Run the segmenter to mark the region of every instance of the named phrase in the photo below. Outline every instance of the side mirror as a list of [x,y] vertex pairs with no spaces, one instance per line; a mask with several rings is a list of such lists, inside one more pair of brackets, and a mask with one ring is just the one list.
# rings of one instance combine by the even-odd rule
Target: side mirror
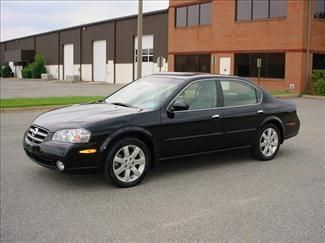
[[185,101],[179,100],[181,101],[176,101],[171,108],[171,111],[184,111],[189,109],[189,105],[184,102]]

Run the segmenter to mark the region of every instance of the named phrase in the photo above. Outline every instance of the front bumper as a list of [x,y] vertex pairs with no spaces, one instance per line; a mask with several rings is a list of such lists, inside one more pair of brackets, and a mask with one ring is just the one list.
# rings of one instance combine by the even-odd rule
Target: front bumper
[[[57,169],[56,164],[57,160],[63,162],[66,170],[84,169],[99,168],[102,164],[103,158],[102,154],[98,145],[94,143],[84,144],[77,144],[61,143],[50,140],[44,141],[40,144],[33,144],[26,140],[24,135],[23,147],[28,157],[36,163],[45,167],[53,169]],[[79,151],[86,149],[96,149],[98,152],[91,154],[80,154]]]

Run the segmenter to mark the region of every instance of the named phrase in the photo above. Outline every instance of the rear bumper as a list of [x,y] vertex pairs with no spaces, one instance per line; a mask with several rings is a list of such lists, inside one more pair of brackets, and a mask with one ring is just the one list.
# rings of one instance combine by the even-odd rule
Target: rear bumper
[[[33,161],[38,164],[47,168],[53,169],[57,169],[56,164],[57,161],[61,161],[65,166],[65,170],[88,169],[94,168],[98,168],[101,166],[103,159],[102,153],[99,152],[99,147],[95,144],[76,144],[60,143],[52,141],[45,141],[39,145],[29,143],[24,137],[23,146],[24,150],[27,156]],[[90,149],[97,149],[97,152],[93,154],[80,154],[79,150]]]

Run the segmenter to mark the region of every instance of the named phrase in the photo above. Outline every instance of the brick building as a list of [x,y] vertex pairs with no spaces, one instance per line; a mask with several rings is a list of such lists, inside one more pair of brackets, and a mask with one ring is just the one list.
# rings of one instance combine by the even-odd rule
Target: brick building
[[[302,92],[309,83],[312,69],[324,69],[325,45],[325,0],[310,0],[234,0],[170,0],[168,34],[168,63],[170,71],[193,71],[232,74],[249,77],[269,90],[288,90],[292,92]],[[260,71],[257,67],[259,61],[261,65]],[[260,72],[260,79],[256,78]]]

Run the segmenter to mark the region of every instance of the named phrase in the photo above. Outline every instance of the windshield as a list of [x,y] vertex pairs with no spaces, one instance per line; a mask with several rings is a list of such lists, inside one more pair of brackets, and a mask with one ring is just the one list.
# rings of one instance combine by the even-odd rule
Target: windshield
[[155,109],[161,106],[161,105],[173,92],[182,82],[184,80],[162,77],[156,77],[148,76],[133,82],[123,88],[107,98],[105,102],[124,106],[135,107],[143,109]]

